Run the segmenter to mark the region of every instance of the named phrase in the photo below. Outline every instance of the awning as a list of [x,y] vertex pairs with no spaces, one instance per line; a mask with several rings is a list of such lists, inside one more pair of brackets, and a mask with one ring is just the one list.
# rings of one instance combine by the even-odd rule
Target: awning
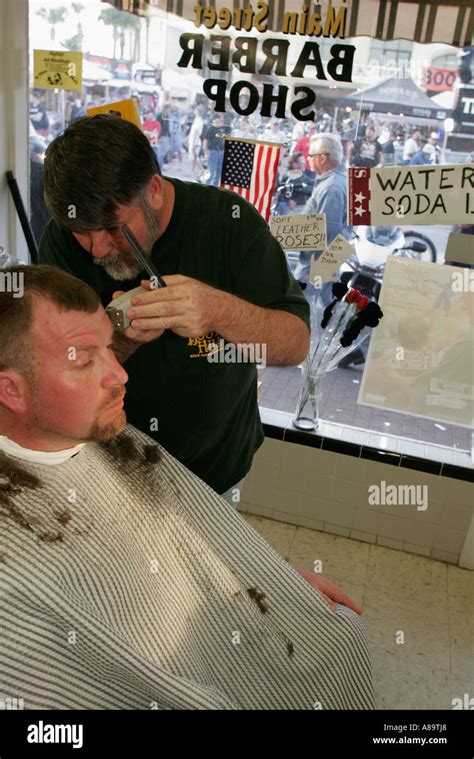
[[[345,38],[367,36],[382,40],[402,39],[422,43],[445,43],[459,47],[468,47],[472,44],[474,33],[474,5],[472,0],[334,0],[329,4],[336,10],[346,7]],[[121,10],[132,12],[138,15],[149,15],[158,9],[193,21],[196,0],[110,0],[102,0]],[[283,17],[286,12],[302,13],[304,0],[266,0],[269,7],[268,31],[281,31]],[[214,6],[218,12],[223,6],[232,10],[249,6],[249,0],[201,0],[202,5]],[[319,4],[324,20],[329,2]],[[256,1],[252,4],[256,10]]]
[[454,104],[454,100],[455,94],[453,90],[448,90],[450,91],[445,91],[438,94],[432,97],[431,100],[438,105],[442,107],[447,109],[452,110]]
[[421,90],[408,75],[402,78],[395,75],[376,85],[359,92],[355,92],[338,100],[338,106],[351,106],[356,109],[380,113],[392,114],[401,113],[405,116],[428,119],[432,121],[442,121],[449,115],[449,110],[438,105]]
[[133,80],[112,79],[106,83],[111,87],[119,89],[125,88],[141,93],[150,93],[152,94],[161,92],[162,86],[157,84],[153,85]]
[[203,78],[196,74],[192,73],[184,75],[170,69],[163,71],[162,80],[162,86],[165,91],[170,91],[173,97],[173,93],[180,93],[174,95],[177,97],[186,97],[193,93],[202,93],[203,89]]
[[90,61],[83,57],[83,69],[82,76],[84,81],[92,81],[96,82],[110,80],[112,76],[111,72]]

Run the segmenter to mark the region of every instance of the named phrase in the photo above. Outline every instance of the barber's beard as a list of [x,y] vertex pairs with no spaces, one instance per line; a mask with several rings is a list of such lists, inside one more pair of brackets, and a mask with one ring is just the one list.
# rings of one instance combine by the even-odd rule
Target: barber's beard
[[136,279],[142,271],[142,268],[129,258],[129,262],[125,262],[125,254],[121,253],[117,255],[109,255],[101,259],[94,259],[95,264],[102,267],[111,278],[119,281]]
[[[111,278],[119,281],[136,279],[140,274],[144,274],[147,279],[149,274],[144,272],[142,266],[137,261],[133,253],[127,251],[116,254],[111,254],[100,259],[94,258],[94,264],[102,267]],[[143,202],[141,206],[143,211],[147,229],[147,234],[145,242],[145,249],[149,254],[156,239],[156,232],[158,225],[158,220],[155,213],[148,202]]]

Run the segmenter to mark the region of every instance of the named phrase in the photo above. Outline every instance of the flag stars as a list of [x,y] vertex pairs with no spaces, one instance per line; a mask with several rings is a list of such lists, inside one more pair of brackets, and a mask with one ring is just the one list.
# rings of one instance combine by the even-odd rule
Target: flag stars
[[231,142],[226,145],[222,175],[222,183],[225,184],[237,186],[244,188],[249,188],[251,181],[255,148],[253,144],[237,142]]

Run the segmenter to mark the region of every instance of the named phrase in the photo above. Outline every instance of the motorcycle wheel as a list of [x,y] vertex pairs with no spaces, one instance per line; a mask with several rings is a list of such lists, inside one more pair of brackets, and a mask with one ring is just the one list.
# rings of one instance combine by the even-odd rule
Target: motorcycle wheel
[[423,253],[412,253],[413,257],[422,261],[430,261],[436,264],[437,258],[437,252],[434,243],[425,235],[416,231],[411,230],[409,231],[404,231],[404,235],[407,242],[411,240],[415,241],[418,240],[422,243],[427,246],[427,251]]

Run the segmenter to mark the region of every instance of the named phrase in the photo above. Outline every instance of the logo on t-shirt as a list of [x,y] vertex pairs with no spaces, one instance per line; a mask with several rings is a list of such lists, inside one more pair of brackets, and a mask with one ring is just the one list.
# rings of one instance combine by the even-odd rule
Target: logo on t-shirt
[[223,338],[216,331],[211,331],[202,336],[196,337],[188,337],[188,347],[195,349],[195,352],[189,354],[190,359],[199,357],[206,358],[211,353],[219,349],[220,342]]

